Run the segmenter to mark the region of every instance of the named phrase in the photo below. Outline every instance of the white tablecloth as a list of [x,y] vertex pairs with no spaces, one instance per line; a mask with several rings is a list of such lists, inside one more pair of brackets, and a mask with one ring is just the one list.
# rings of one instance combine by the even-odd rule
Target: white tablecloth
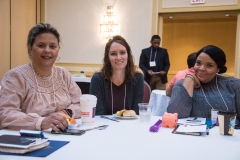
[[152,106],[152,115],[157,116],[163,116],[164,112],[166,112],[167,108],[170,98],[171,97],[166,96],[166,91],[164,90],[153,90],[151,94],[149,104],[153,105]]
[[[173,134],[171,133],[173,129],[165,128],[160,128],[158,132],[154,133],[149,132],[149,127],[155,123],[160,117],[155,116],[151,117],[151,123],[141,123],[139,119],[127,120],[120,120],[120,122],[116,122],[101,118],[97,116],[95,119],[95,126],[106,124],[110,126],[104,130],[94,130],[86,132],[83,136],[60,135],[50,134],[45,132],[45,136],[53,140],[71,141],[68,144],[44,158],[34,157],[0,155],[0,160],[38,160],[42,159],[47,160],[177,160],[240,160],[240,154],[239,150],[240,146],[240,130],[235,130],[233,136],[223,136],[219,134],[219,128],[217,127],[212,128],[209,135],[196,136]],[[18,131],[0,130],[0,135],[5,134],[18,134]]]

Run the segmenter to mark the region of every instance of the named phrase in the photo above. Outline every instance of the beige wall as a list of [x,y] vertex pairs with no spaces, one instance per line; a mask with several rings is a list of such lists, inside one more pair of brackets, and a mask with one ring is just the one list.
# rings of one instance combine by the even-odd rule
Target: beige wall
[[200,20],[164,20],[163,27],[163,34],[162,38],[163,38],[162,46],[167,48],[168,50],[171,62],[170,74],[174,74],[178,71],[187,68],[186,61],[188,54],[199,50],[203,47],[210,44],[215,45],[219,47],[224,51],[226,55],[227,61],[226,65],[228,69],[226,74],[234,75],[235,53],[236,29],[236,18],[232,18],[230,19],[222,19]]
[[0,82],[6,72],[10,69],[29,62],[26,45],[27,41],[27,36],[30,29],[33,26],[37,23],[37,9],[39,10],[40,6],[40,0],[0,0],[0,21],[5,23],[0,23],[0,51],[1,55],[0,64],[1,64],[0,71]]
[[[0,32],[0,36],[5,38],[0,38],[0,52],[2,56],[0,60],[1,65],[0,72],[0,79],[7,70],[18,65],[28,62],[26,43],[27,32],[36,22],[43,21],[51,23],[56,26],[61,34],[63,43],[62,42],[60,54],[61,59],[55,64],[63,66],[73,73],[77,73],[82,70],[89,72],[93,72],[101,68],[104,47],[105,43],[99,30],[99,24],[102,23],[103,16],[106,12],[106,6],[113,5],[115,9],[117,17],[117,22],[120,28],[120,34],[126,38],[132,48],[135,59],[135,64],[138,65],[141,49],[150,46],[149,41],[152,34],[158,34],[164,37],[161,45],[169,50],[170,57],[173,62],[169,72],[175,73],[178,68],[174,66],[175,59],[172,54],[176,54],[176,47],[173,47],[167,40],[169,36],[166,36],[167,31],[177,27],[165,27],[172,24],[166,21],[161,14],[176,13],[192,13],[205,11],[240,10],[240,0],[220,0],[218,5],[216,0],[208,0],[204,5],[190,5],[190,0],[176,1],[178,0],[143,0],[133,1],[123,0],[119,1],[105,0],[93,0],[89,1],[81,0],[73,0],[69,1],[61,0],[0,0],[0,20],[7,23],[0,23],[1,28]],[[235,48],[235,64],[237,65],[240,59],[240,48],[236,41],[235,46],[231,44]],[[228,36],[234,34],[234,25],[239,24],[239,16],[237,22],[227,22],[233,30]],[[230,73],[235,72],[235,68],[227,62]],[[181,50],[186,54],[195,48],[190,48]],[[10,6],[12,11],[12,26],[10,26]],[[239,39],[239,30],[236,34],[236,39]],[[175,37],[184,33],[179,31]],[[227,58],[232,60],[232,53]],[[201,22],[193,22],[196,24]],[[184,28],[183,25],[178,26]],[[226,52],[234,52],[230,50]],[[183,64],[180,68],[184,68]],[[42,7],[43,12],[40,11]],[[12,60],[10,62],[10,55]],[[195,32],[193,28],[192,32]],[[36,10],[37,3],[37,12]]]
[[10,68],[10,31],[10,1],[8,0],[1,0],[0,3],[0,21],[1,19],[0,28],[0,57],[1,55],[0,62],[0,66],[1,64],[0,71],[0,82],[6,71],[7,72]]
[[[82,70],[86,72],[94,72],[96,68],[94,65],[101,66],[104,53],[104,49],[106,42],[103,38],[100,32],[100,23],[103,23],[103,18],[106,13],[107,6],[111,5],[114,7],[114,11],[116,18],[116,22],[119,26],[119,34],[125,38],[131,47],[135,60],[135,64],[138,66],[140,54],[142,49],[150,46],[152,13],[152,0],[115,0],[117,1],[109,0],[73,0],[69,1],[63,0],[46,0],[46,8],[45,21],[53,24],[60,32],[63,42],[59,53],[60,59],[56,64],[59,65],[65,64],[64,66],[68,68],[72,72],[78,72]],[[93,67],[87,65],[92,63]]]
[[26,43],[27,45],[27,39],[28,33],[32,26],[36,25],[36,0],[12,0],[11,3],[11,68],[17,67],[18,66],[29,62],[29,58],[28,57]]
[[[240,73],[239,65],[240,61],[240,48],[238,43],[239,41],[239,29],[237,30],[237,24],[239,27],[240,21],[239,23],[240,4],[240,0],[208,0],[203,4],[191,5],[189,1],[185,0],[181,1],[173,0],[155,0],[158,5],[157,15],[158,19],[156,23],[158,24],[157,28],[159,35],[163,37],[162,46],[168,49],[170,56],[171,65],[169,73],[169,79],[170,81],[177,71],[186,67],[186,56],[193,51],[198,50],[204,46],[208,44],[213,44],[218,46],[224,50],[227,56],[227,64],[228,69],[227,74],[240,78],[238,73]],[[234,16],[227,19],[224,15],[229,12],[234,13]],[[166,18],[170,15],[180,16],[174,20]],[[221,13],[222,19],[219,15],[215,15],[215,11],[217,13]],[[153,25],[153,30],[157,30],[156,29]],[[193,18],[195,16],[198,18]]]

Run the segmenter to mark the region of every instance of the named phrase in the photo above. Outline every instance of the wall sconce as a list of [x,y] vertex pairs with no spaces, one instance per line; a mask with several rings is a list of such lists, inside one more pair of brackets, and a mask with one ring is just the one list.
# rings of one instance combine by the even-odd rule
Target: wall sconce
[[104,20],[103,24],[100,24],[100,31],[103,35],[103,38],[108,40],[109,39],[110,39],[115,35],[118,33],[118,24],[115,23],[115,17],[113,11],[113,6],[107,6],[107,15],[104,15]]

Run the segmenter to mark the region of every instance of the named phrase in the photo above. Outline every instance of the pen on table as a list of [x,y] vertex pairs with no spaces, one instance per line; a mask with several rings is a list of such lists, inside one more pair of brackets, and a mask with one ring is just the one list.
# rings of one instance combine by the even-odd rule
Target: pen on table
[[187,121],[200,121],[201,123],[201,121],[196,119],[198,118],[196,117],[192,119],[188,119]]
[[207,127],[206,132],[207,135],[209,135],[209,127]]
[[186,124],[187,123],[197,122],[201,122],[201,120],[187,120]]
[[214,123],[213,125],[208,127],[210,129],[211,129],[216,126]]

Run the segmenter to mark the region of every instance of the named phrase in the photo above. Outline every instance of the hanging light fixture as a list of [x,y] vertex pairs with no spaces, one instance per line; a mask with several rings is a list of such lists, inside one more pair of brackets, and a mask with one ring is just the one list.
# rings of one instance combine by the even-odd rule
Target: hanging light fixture
[[103,35],[103,38],[108,40],[112,38],[112,36],[116,35],[118,32],[118,24],[115,23],[115,17],[113,11],[113,6],[107,6],[107,13],[108,14],[104,15],[104,20],[103,24],[100,24],[100,31]]

